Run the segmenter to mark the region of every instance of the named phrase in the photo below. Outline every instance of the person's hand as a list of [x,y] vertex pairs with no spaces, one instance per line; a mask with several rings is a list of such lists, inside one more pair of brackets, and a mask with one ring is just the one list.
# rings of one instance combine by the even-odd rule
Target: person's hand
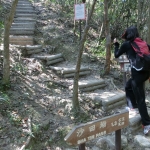
[[113,42],[114,43],[118,42],[116,38],[115,38]]
[[116,38],[113,40],[113,43],[115,47],[119,47],[119,44]]

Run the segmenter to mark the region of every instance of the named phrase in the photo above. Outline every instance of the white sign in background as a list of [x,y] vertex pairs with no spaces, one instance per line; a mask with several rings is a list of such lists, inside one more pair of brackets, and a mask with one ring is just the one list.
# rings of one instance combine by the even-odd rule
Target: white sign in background
[[85,4],[84,3],[82,4],[76,4],[74,5],[75,13],[75,20],[85,20],[86,19],[85,12]]

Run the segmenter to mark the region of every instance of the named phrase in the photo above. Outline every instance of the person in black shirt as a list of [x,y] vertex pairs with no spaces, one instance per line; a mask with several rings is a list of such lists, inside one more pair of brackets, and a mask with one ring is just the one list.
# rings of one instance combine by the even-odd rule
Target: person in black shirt
[[[115,58],[117,58],[123,54],[126,54],[131,66],[131,77],[126,83],[125,89],[127,102],[127,105],[129,109],[129,111],[131,110],[135,110],[137,107],[141,116],[142,124],[144,128],[144,134],[148,134],[148,133],[150,130],[150,117],[149,117],[146,105],[145,98],[145,93],[144,84],[145,82],[149,77],[150,72],[148,71],[139,70],[133,67],[132,64],[134,61],[136,57],[136,53],[133,48],[132,49],[131,43],[135,38],[139,37],[139,34],[137,28],[133,26],[132,26],[128,28],[127,28],[125,32],[122,36],[123,40],[124,38],[125,40],[121,46],[120,45],[117,41],[118,40],[114,39],[114,44],[115,48],[114,53]],[[148,45],[149,49],[150,51],[150,45]],[[130,104],[131,102],[131,106]]]

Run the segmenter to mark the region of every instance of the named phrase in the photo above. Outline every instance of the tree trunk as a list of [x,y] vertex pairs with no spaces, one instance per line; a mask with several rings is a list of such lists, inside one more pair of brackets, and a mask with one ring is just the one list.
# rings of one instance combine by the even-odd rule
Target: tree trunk
[[104,72],[105,76],[107,74],[109,74],[110,70],[110,66],[111,52],[111,38],[109,26],[108,13],[108,0],[104,0],[104,20],[105,30],[106,44],[106,59],[105,63]]
[[75,75],[74,77],[74,81],[73,96],[73,104],[72,102],[73,106],[73,110],[78,110],[80,109],[79,105],[78,94],[78,87],[79,73],[81,64],[81,60],[84,47],[84,42],[85,44],[87,34],[89,29],[89,23],[91,19],[91,17],[93,13],[95,5],[97,0],[94,0],[92,6],[91,10],[88,17],[85,27],[84,32],[81,39],[79,46],[79,52],[77,60],[76,69]]
[[147,43],[150,44],[150,2],[149,5],[149,9],[148,7],[149,12],[148,19],[148,25],[147,23],[148,29],[148,33],[147,37],[148,35],[147,39]]
[[8,85],[10,82],[10,61],[9,46],[9,34],[10,28],[14,17],[15,9],[16,11],[16,6],[18,2],[18,0],[14,0],[12,4],[12,6],[10,12],[7,17],[5,21],[5,25],[4,38],[4,49],[3,56],[4,54],[3,60],[4,58],[3,63],[3,77],[2,81],[4,85]]
[[137,21],[138,19],[137,24],[138,32],[139,32],[141,39],[142,37],[145,41],[146,36],[145,38],[145,33],[143,31],[143,27],[144,25],[146,20],[145,20],[143,16],[147,15],[145,14],[146,10],[146,6],[143,5],[147,4],[145,2],[147,1],[142,0],[138,0],[138,14],[137,18],[138,16]]
[[[75,37],[76,31],[76,22],[74,17],[74,26],[73,31]],[[74,4],[77,4],[77,0],[74,0]]]

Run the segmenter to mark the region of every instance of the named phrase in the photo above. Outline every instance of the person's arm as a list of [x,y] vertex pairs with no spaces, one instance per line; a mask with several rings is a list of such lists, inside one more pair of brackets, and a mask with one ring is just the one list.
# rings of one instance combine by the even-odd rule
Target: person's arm
[[127,48],[126,47],[126,43],[124,42],[119,49],[119,43],[117,42],[114,43],[115,49],[114,54],[115,58],[117,58],[122,55],[122,54],[126,52]]

